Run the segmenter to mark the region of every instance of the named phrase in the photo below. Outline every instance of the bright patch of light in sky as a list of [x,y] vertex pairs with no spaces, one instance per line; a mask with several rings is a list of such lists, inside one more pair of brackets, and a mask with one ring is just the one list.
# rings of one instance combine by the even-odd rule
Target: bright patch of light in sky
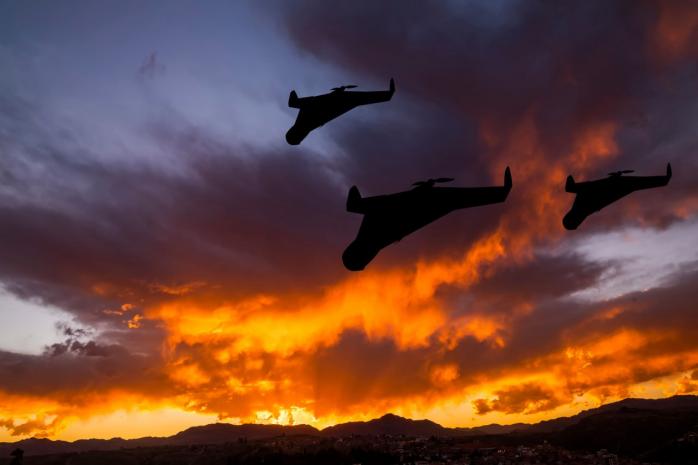
[[[166,167],[174,162],[168,156],[168,149],[154,146],[142,129],[164,120],[185,129],[206,128],[206,132],[231,145],[286,146],[282,136],[294,121],[296,111],[287,107],[288,94],[292,88],[302,89],[311,84],[325,89],[340,83],[339,72],[309,56],[301,56],[287,40],[284,32],[251,2],[214,2],[203,11],[196,2],[182,2],[167,9],[132,3],[140,21],[135,21],[131,9],[117,4],[96,7],[85,1],[81,7],[52,4],[42,15],[29,6],[17,5],[8,13],[8,33],[0,26],[0,69],[8,69],[8,73],[0,73],[0,84],[31,103],[39,101],[43,112],[51,112],[50,124],[79,141],[90,155],[108,159],[159,162]],[[31,30],[19,33],[11,18],[30,18]],[[154,72],[142,73],[142,67],[152,56]],[[190,33],[183,37],[182,29]]]
[[576,244],[575,251],[591,262],[614,262],[600,280],[599,284],[579,292],[573,296],[585,299],[600,300],[613,298],[627,293],[644,290],[662,285],[665,280],[682,268],[698,261],[698,236],[695,232],[698,225],[698,217],[689,221],[678,223],[664,230],[630,228],[619,231],[592,235]]
[[[121,410],[80,420],[70,425],[63,433],[64,437],[68,440],[74,440],[91,437],[109,437],[112,431],[124,431],[118,436],[128,439],[152,436],[156,424],[159,437],[172,435],[191,427],[227,421],[222,421],[214,414],[209,414],[183,411],[175,408],[162,408],[153,410]],[[130,425],[125,430],[124,425]]]
[[40,354],[45,346],[58,342],[63,339],[57,331],[56,324],[72,320],[71,315],[54,307],[46,306],[33,302],[21,300],[7,293],[0,286],[0,351],[7,351],[28,354]]

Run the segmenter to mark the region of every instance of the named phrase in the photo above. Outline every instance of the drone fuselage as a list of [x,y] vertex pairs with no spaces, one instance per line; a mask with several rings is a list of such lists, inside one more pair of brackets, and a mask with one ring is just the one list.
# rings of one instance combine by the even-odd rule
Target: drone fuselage
[[667,185],[671,177],[671,170],[669,165],[666,176],[628,176],[614,175],[603,179],[578,183],[568,181],[566,191],[577,194],[571,209],[563,219],[563,224],[566,229],[571,230],[577,229],[582,222],[590,215],[617,201],[627,195],[638,190],[648,189]]
[[294,124],[286,134],[286,141],[292,145],[298,145],[312,131],[358,106],[389,101],[395,90],[366,92],[358,91],[335,90],[327,94],[302,98],[290,98],[289,105],[300,110]]
[[507,168],[505,186],[498,187],[462,188],[419,186],[409,191],[388,195],[362,198],[355,187],[350,190],[347,206],[347,211],[364,214],[364,216],[357,236],[344,252],[342,258],[345,267],[353,272],[361,270],[384,248],[455,210],[502,202],[505,200],[511,188],[511,177]]

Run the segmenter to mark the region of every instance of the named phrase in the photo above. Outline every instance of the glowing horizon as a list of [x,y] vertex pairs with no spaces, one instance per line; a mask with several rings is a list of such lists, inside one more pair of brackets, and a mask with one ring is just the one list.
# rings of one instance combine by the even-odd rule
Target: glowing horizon
[[[698,336],[694,290],[698,277],[698,143],[692,123],[697,116],[698,7],[663,1],[610,6],[598,1],[553,14],[544,6],[513,0],[432,5],[404,2],[397,13],[390,4],[330,7],[310,0],[296,5],[213,2],[204,9],[185,2],[172,9],[158,3],[96,6],[81,0],[39,8],[10,0],[0,12],[0,92],[0,352],[0,442],[36,436],[58,439],[164,436],[210,422],[306,424],[319,428],[393,413],[450,427],[539,422],[630,397],[659,398],[698,392]],[[382,251],[363,273],[344,271],[340,253],[353,238],[361,218],[344,211],[347,189],[356,184],[366,196],[404,190],[417,179],[449,175],[461,186],[499,184],[505,167],[510,165],[514,184],[506,203],[455,212]],[[398,88],[391,102],[355,110],[315,131],[298,147],[289,147],[283,137],[296,115],[286,104],[291,89],[310,96],[346,82],[377,89],[393,76]],[[641,175],[661,174],[669,161],[675,170],[667,188],[633,194],[591,217],[577,232],[564,231],[560,223],[573,198],[563,190],[568,173],[583,181],[631,167]]]

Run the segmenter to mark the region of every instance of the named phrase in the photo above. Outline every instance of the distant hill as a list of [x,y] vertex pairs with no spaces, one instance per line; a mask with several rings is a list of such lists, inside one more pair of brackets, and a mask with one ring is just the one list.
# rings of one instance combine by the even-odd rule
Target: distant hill
[[321,433],[315,428],[308,425],[294,425],[290,426],[276,425],[253,424],[236,425],[221,423],[189,428],[168,438],[165,438],[166,444],[171,445],[212,444],[236,441],[241,438],[252,439],[250,440],[289,435],[318,435]]
[[461,427],[451,428],[451,430],[457,433],[457,435],[475,436],[484,435],[497,435],[508,434],[513,432],[526,430],[534,425],[531,424],[517,423],[508,425],[492,424],[475,427]]
[[561,431],[564,429],[577,424],[587,417],[602,414],[607,414],[619,411],[623,409],[634,409],[652,411],[693,411],[698,410],[698,396],[688,395],[680,395],[662,399],[646,399],[630,398],[601,406],[596,408],[583,411],[578,414],[571,417],[562,417],[529,425],[524,424],[516,431],[529,432],[539,432],[544,433]]
[[454,431],[429,420],[412,420],[391,414],[387,414],[378,419],[374,419],[366,422],[352,422],[340,424],[328,427],[321,431],[323,436],[333,436],[338,437],[356,435],[401,435],[417,437],[439,436],[452,435]]
[[[640,408],[624,406],[616,410],[606,410],[582,418],[579,422],[551,435],[551,441],[569,449],[606,449],[615,453],[642,459],[656,455],[656,451],[670,446],[680,438],[691,432],[698,432],[698,408],[690,409],[684,406],[671,408],[657,408],[656,404],[651,408]],[[693,464],[698,463],[698,456],[693,456]]]
[[129,440],[116,438],[106,440],[88,439],[71,442],[32,438],[12,443],[0,443],[0,457],[5,457],[18,446],[28,455],[39,455],[98,450],[104,451],[131,448],[173,445],[218,444],[237,441],[242,438],[251,440],[285,436],[316,436],[329,437],[399,435],[414,437],[479,436],[498,436],[503,437],[533,435],[537,438],[545,438],[569,448],[609,449],[624,452],[632,450],[649,454],[652,450],[673,447],[671,441],[690,431],[698,431],[698,396],[676,396],[664,399],[628,399],[581,412],[574,416],[549,420],[534,424],[491,425],[469,428],[447,428],[429,420],[411,420],[391,414],[370,421],[342,423],[320,430],[308,425],[295,425],[291,426],[250,424],[236,425],[221,423],[189,428],[170,437],[149,437]]

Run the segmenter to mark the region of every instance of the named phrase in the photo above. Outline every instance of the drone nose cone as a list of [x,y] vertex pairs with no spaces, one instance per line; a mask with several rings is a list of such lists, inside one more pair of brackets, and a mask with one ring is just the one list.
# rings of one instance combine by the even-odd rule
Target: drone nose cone
[[350,258],[346,258],[344,255],[342,259],[344,265],[347,270],[356,272],[357,271],[361,271],[365,269],[365,265],[362,264],[354,261]]
[[350,245],[344,252],[342,255],[342,261],[345,267],[350,271],[362,271],[365,267],[366,264],[361,260],[359,254],[355,253],[355,249]]
[[563,226],[568,230],[576,230],[581,223],[581,221],[574,215],[573,215],[571,211],[570,213],[566,214],[563,219]]
[[293,145],[299,145],[303,139],[297,131],[294,131],[294,128],[292,128],[287,132],[285,137],[288,144]]
[[355,241],[347,247],[342,256],[343,265],[350,271],[362,271],[378,253],[379,251]]
[[291,145],[298,145],[305,139],[312,129],[311,127],[307,127],[303,125],[294,124],[286,133],[286,138],[287,142]]

